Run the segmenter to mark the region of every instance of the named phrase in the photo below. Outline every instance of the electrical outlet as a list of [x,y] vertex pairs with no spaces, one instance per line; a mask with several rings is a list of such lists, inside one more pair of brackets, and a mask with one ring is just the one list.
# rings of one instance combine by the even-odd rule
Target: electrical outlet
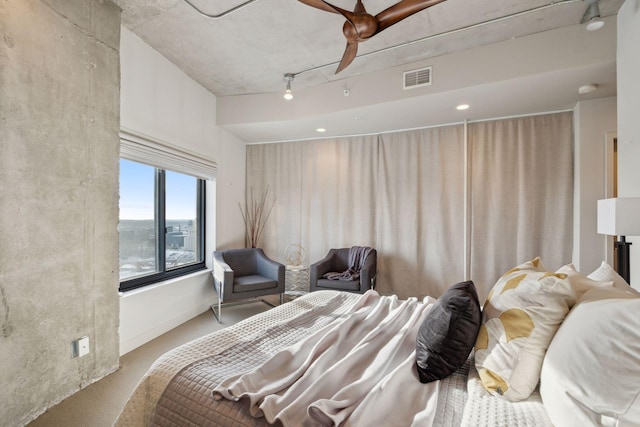
[[86,336],[73,341],[73,357],[81,357],[87,355],[89,352],[89,338],[90,337]]

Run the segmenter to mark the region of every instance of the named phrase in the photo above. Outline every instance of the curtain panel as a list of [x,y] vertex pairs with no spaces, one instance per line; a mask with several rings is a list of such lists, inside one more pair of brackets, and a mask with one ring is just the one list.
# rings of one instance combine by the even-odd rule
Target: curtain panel
[[247,195],[257,197],[267,190],[276,200],[270,217],[266,223],[261,246],[268,255],[285,262],[283,252],[289,244],[301,244],[307,251],[307,265],[324,257],[331,247],[376,246],[376,203],[378,148],[378,137],[374,135],[333,140],[294,142],[274,144],[254,145],[247,146]]
[[380,292],[388,294],[396,294],[401,297],[430,295],[439,296],[451,285],[464,279],[464,233],[464,126],[458,125],[381,135],[380,140],[380,159],[377,213],[377,246],[380,254],[378,262]]
[[301,214],[303,202],[302,183],[302,161],[306,143],[283,143],[279,144],[247,145],[246,184],[246,203],[251,204],[251,200],[257,200],[266,193],[268,206],[273,202],[273,208],[265,224],[264,231],[258,245],[263,248],[267,255],[281,262],[285,262],[283,255],[285,248],[292,243],[303,244],[308,251],[307,242],[302,243],[301,236],[301,231],[304,220]]
[[547,268],[554,270],[571,261],[573,222],[573,151],[572,112],[482,122],[469,124],[468,129],[470,180],[470,277],[476,284],[480,298],[485,297],[501,275],[516,265],[539,256]]
[[377,136],[363,136],[322,141],[315,143],[309,142],[305,143],[302,179],[302,187],[303,201],[301,211],[303,222],[300,235],[301,241],[306,242],[311,263],[323,258],[330,248],[337,248],[354,246],[369,246],[376,247],[376,202],[378,163],[378,149]]
[[521,262],[540,256],[549,268],[570,262],[572,247],[573,165],[571,112],[468,124],[466,132],[463,124],[387,134],[308,141],[253,145],[247,147],[247,196],[257,198],[268,190],[268,201],[276,199],[260,243],[269,256],[284,263],[284,249],[291,244],[301,244],[307,251],[306,266],[326,256],[329,249],[359,245],[376,247],[378,254],[378,271],[377,289],[384,294],[395,294],[402,298],[429,295],[437,297],[454,283],[468,279],[477,284],[480,299],[484,298],[499,276]]

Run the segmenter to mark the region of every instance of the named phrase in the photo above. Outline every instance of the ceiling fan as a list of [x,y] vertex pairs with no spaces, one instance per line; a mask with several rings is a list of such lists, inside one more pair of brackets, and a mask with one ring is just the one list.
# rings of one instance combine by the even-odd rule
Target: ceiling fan
[[344,69],[356,58],[358,43],[365,41],[387,28],[420,11],[442,2],[446,0],[402,0],[374,16],[366,12],[365,8],[361,0],[357,0],[354,10],[351,12],[330,4],[323,0],[298,0],[302,3],[328,12],[340,14],[345,17],[347,21],[343,24],[343,33],[347,41],[347,45],[340,63],[335,73],[337,74]]

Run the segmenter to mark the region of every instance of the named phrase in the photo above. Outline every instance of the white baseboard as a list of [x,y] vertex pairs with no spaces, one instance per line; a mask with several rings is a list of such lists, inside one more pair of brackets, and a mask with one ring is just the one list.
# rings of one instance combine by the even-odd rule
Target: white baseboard
[[209,270],[200,273],[169,281],[123,294],[120,300],[120,356],[129,352],[203,313],[213,304],[217,301]]
[[180,325],[194,318],[208,310],[210,310],[211,305],[215,303],[216,299],[211,299],[209,303],[204,303],[198,306],[173,316],[169,319],[144,332],[124,341],[120,341],[120,356],[121,356],[147,343]]

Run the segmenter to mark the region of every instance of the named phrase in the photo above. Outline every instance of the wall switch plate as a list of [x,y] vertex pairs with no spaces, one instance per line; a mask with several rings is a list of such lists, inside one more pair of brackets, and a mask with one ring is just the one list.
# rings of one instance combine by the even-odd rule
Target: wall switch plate
[[90,337],[86,336],[73,341],[73,357],[81,357],[87,355],[89,352],[89,338]]

